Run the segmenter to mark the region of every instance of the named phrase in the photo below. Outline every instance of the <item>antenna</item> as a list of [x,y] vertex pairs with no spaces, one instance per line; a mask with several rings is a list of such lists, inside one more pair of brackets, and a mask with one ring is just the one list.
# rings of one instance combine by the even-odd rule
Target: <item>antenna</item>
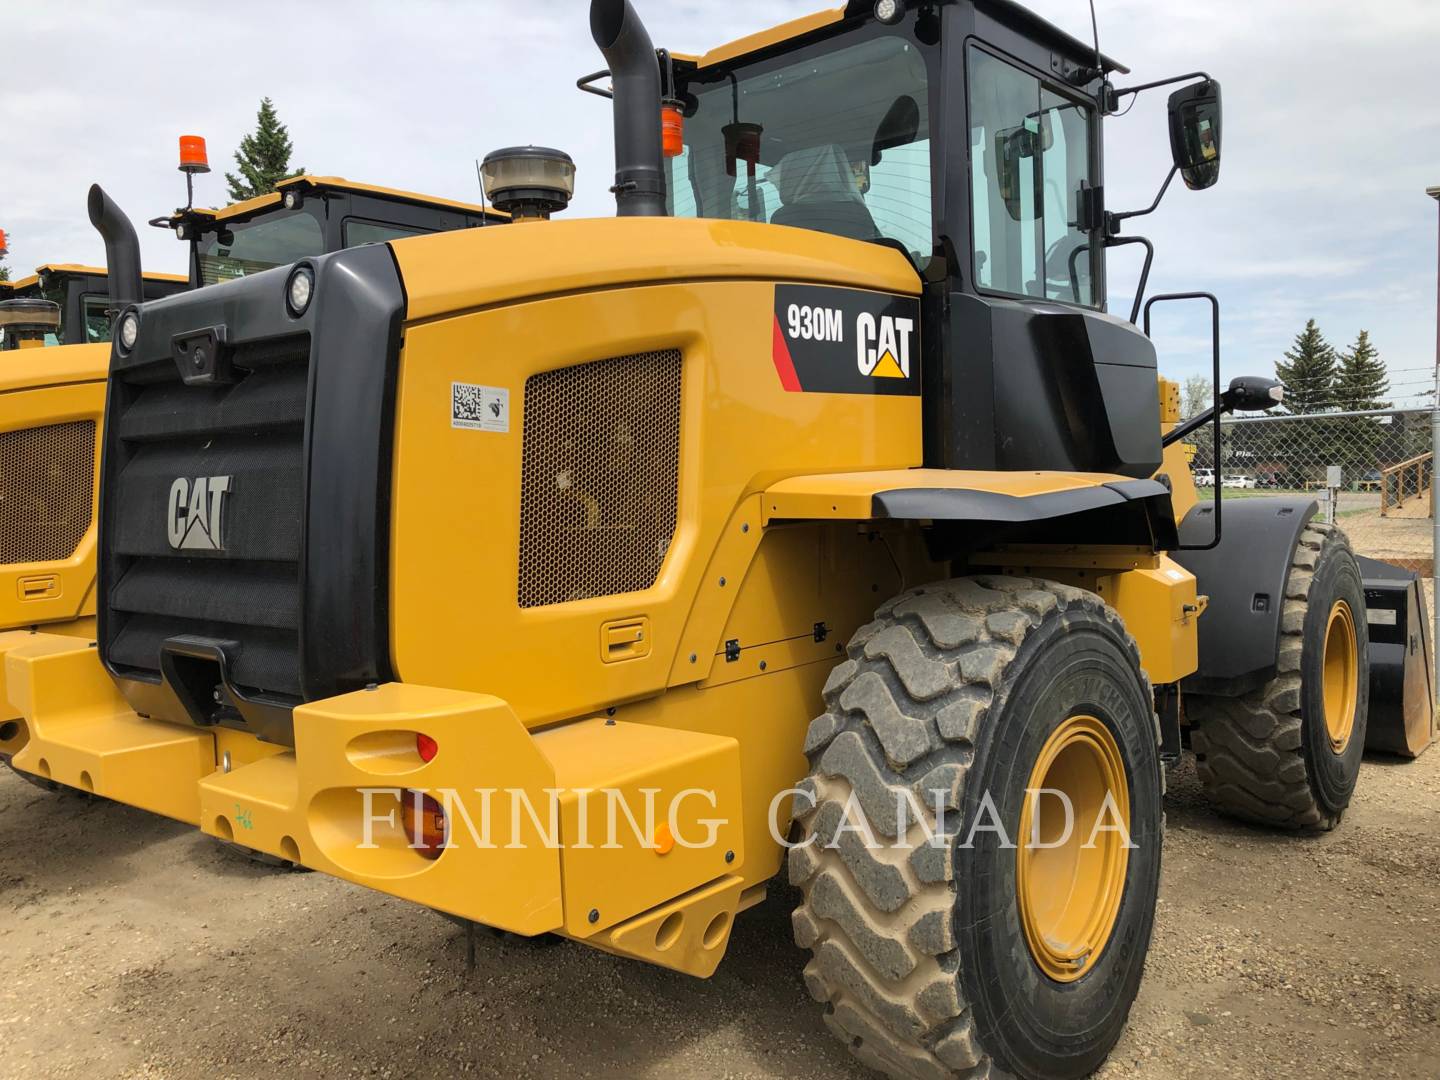
[[1111,93],[1112,88],[1105,73],[1104,62],[1100,47],[1098,35],[1098,23],[1095,6],[1095,0],[1089,0],[1095,56],[1095,75],[1101,79],[1102,84],[1099,96],[1101,115],[1112,112]]

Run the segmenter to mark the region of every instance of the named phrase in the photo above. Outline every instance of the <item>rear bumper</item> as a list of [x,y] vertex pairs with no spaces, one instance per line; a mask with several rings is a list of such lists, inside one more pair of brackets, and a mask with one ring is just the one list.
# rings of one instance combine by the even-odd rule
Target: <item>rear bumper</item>
[[[719,961],[740,896],[743,861],[738,746],[733,739],[594,718],[531,734],[504,701],[494,696],[397,683],[306,704],[294,712],[294,749],[269,746],[227,731],[169,724],[131,711],[88,643],[56,634],[0,638],[8,697],[29,731],[12,764],[23,771],[195,825],[208,834],[473,921],[527,935],[554,931],[613,950],[706,976]],[[433,860],[414,849],[403,827],[399,799],[406,790],[422,790],[446,805],[451,844]],[[693,909],[695,929],[675,936],[671,911]],[[434,739],[439,750],[427,764],[414,749],[417,732]],[[665,843],[662,822],[679,843]]]

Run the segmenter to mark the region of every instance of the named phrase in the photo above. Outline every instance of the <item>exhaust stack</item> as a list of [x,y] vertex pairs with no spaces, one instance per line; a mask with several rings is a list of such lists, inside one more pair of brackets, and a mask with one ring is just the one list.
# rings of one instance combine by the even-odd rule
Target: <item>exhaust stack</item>
[[628,0],[592,0],[590,14],[592,37],[606,59],[612,77],[616,178],[614,190],[618,216],[664,216],[666,212],[661,130],[661,70],[651,38]]
[[128,305],[143,301],[143,285],[140,252],[137,235],[131,221],[108,196],[97,183],[90,188],[88,199],[88,210],[91,223],[102,235],[105,245],[110,305],[112,318]]

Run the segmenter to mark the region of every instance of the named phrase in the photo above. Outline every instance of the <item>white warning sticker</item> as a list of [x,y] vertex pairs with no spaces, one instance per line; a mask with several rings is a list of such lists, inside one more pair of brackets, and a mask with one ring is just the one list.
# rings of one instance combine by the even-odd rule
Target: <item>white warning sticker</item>
[[509,432],[509,392],[507,388],[494,387],[452,382],[452,427],[473,430],[504,433]]

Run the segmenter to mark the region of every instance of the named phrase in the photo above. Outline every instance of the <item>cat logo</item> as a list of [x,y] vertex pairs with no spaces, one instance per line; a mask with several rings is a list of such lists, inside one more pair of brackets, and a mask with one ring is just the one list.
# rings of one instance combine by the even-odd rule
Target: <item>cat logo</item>
[[176,478],[171,486],[168,499],[166,524],[169,545],[175,550],[194,550],[223,551],[222,515],[225,495],[231,490],[233,476],[212,476],[189,479],[184,477]]
[[869,312],[861,312],[856,319],[857,362],[860,373],[866,377],[904,379],[910,376],[911,341],[914,319],[885,315],[877,316]]

